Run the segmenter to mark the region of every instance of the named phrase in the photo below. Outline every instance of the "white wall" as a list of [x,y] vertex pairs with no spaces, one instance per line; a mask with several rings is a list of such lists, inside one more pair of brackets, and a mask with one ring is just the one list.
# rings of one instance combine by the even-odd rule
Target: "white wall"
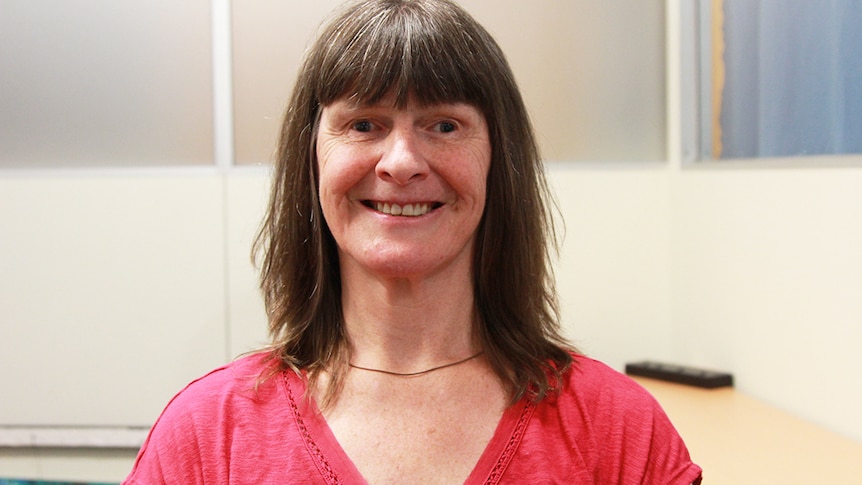
[[627,361],[647,358],[669,359],[671,346],[670,323],[671,318],[670,244],[668,178],[665,164],[631,164],[623,166],[587,165],[559,162],[549,164],[549,175],[555,188],[565,221],[565,237],[556,271],[566,333],[581,351],[599,358],[620,370]]
[[645,358],[661,359],[733,372],[739,390],[862,443],[862,385],[857,377],[862,371],[858,348],[862,337],[862,156],[842,158],[840,165],[833,159],[769,162],[719,167],[682,167],[672,162],[664,169],[567,166],[553,163],[551,170],[569,230],[557,274],[569,333],[583,350],[621,369],[624,362]]
[[862,165],[858,156],[854,168],[792,168],[685,170],[672,175],[673,273],[673,352],[682,361],[732,370],[740,390],[862,442],[862,382],[857,377],[862,370],[858,352],[862,331]]
[[660,169],[552,164],[551,171],[569,228],[557,274],[569,333],[585,351],[621,369],[624,362],[650,357],[734,372],[738,390],[858,441],[862,441],[862,385],[857,377],[862,371],[857,349],[862,338],[862,156],[833,159],[757,162],[718,167],[682,167],[675,161]]

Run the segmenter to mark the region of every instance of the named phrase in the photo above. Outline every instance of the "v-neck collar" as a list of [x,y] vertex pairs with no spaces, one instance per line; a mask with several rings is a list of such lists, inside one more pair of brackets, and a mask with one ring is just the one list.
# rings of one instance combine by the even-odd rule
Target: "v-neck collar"
[[[289,371],[283,371],[283,380],[289,405],[299,431],[311,457],[327,484],[357,483],[366,485],[367,482],[343,449],[313,399],[305,397],[306,387],[303,379]],[[492,437],[466,481],[464,485],[493,484],[499,483],[520,443],[535,406],[524,397],[504,411]]]

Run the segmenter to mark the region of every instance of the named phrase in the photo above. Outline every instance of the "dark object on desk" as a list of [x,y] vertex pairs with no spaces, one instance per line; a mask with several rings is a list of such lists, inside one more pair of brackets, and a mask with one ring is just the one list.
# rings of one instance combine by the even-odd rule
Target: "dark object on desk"
[[732,374],[652,361],[645,361],[636,363],[627,363],[625,369],[626,374],[651,378],[709,389],[734,386]]

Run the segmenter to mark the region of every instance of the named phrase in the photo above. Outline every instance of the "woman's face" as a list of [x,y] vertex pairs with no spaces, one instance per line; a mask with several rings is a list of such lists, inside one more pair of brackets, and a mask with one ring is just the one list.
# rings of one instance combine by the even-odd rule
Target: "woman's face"
[[491,161],[491,148],[486,121],[481,112],[471,105],[450,103],[426,106],[410,101],[405,108],[396,108],[389,98],[376,105],[358,105],[345,98],[323,108],[317,138],[320,201],[325,219],[338,245],[342,271],[367,271],[382,277],[407,278],[430,276],[447,268],[462,267],[469,271],[475,234],[485,206],[486,180]]

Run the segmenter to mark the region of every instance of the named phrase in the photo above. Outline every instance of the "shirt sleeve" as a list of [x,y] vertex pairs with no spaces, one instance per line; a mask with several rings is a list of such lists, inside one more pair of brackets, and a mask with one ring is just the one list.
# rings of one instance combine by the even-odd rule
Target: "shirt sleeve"
[[193,411],[186,389],[173,398],[151,429],[147,438],[140,450],[133,468],[123,484],[134,485],[171,484],[203,484],[205,479],[202,475],[203,465],[201,459],[209,454],[199,447],[201,430],[197,429],[201,419]]
[[597,469],[611,476],[598,477],[597,483],[686,485],[701,483],[701,468],[693,463],[684,442],[659,404],[647,391],[626,376],[620,374],[607,381],[613,386],[603,391],[596,412],[604,429],[602,433],[606,438],[600,460],[604,463]]
[[140,450],[133,468],[123,484],[135,485],[174,484],[191,485],[209,483],[226,483],[227,447],[230,443],[233,418],[230,409],[232,373],[227,365],[216,369],[189,384],[173,397],[155,423]]

